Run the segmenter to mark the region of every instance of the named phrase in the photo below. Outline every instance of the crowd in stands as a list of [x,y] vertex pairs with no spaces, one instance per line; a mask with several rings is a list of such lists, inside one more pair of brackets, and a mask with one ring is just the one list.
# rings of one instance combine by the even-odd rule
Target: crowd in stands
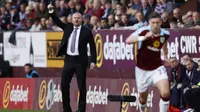
[[[160,14],[163,21],[162,28],[200,28],[200,16],[199,12],[192,12],[194,11],[185,12],[185,15],[181,15],[181,11],[178,7],[184,4],[185,0],[52,0],[54,2],[54,6],[56,13],[59,17],[64,23],[71,22],[72,14],[78,11],[83,15],[83,25],[94,30],[105,29],[135,29],[139,28],[148,24],[149,15],[153,12],[156,12]],[[47,6],[51,0],[5,0],[0,0],[0,30],[8,31],[18,28],[21,30],[34,31],[41,31],[46,30],[61,31],[61,29],[57,27],[49,16],[47,10]],[[170,13],[174,16],[169,17]]]

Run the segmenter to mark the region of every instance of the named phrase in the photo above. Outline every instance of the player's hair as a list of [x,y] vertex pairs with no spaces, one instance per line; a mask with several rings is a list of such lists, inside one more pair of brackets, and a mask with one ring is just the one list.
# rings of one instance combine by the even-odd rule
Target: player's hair
[[156,12],[154,12],[150,15],[149,19],[160,18],[161,20],[161,16]]
[[23,66],[29,66],[31,69],[33,66],[33,65],[29,63],[27,63]]

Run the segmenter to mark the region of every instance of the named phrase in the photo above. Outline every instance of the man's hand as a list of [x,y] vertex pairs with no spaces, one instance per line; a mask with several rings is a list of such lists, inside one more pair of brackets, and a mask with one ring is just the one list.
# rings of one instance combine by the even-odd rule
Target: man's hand
[[180,89],[182,86],[182,84],[180,83],[177,85],[177,89]]
[[147,38],[145,39],[152,38],[153,38],[153,33],[152,32],[148,32],[149,33],[146,33],[145,37]]
[[49,11],[49,13],[53,13],[54,10],[52,9],[54,8],[52,4],[50,3],[47,7]]
[[90,66],[90,70],[94,69],[95,65],[96,67],[95,63],[91,63]]
[[192,88],[199,88],[199,86],[195,85],[193,85]]

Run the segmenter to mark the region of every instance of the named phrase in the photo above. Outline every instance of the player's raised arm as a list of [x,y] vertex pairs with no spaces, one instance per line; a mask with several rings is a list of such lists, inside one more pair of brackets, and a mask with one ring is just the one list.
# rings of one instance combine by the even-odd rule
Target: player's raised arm
[[164,58],[165,61],[169,62],[168,56],[168,52],[167,45],[168,41],[166,41],[162,47],[163,54]]
[[151,32],[146,33],[145,35],[141,35],[141,33],[142,33],[144,28],[142,28],[137,30],[129,36],[126,40],[126,43],[129,44],[134,44],[138,42],[143,41],[151,37],[153,37],[153,33]]

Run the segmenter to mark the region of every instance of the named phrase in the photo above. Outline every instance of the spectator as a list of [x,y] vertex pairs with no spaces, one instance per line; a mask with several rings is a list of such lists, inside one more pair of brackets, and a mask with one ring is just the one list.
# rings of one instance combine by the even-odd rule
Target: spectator
[[136,22],[133,26],[123,27],[123,29],[126,29],[135,30],[142,27],[147,25],[147,23],[144,19],[144,16],[142,12],[137,12],[136,15]]
[[85,9],[84,13],[88,14],[88,13],[92,11],[93,5],[93,0],[87,0],[86,4],[85,5]]
[[193,12],[192,19],[193,17],[193,22],[192,26],[195,28],[196,27],[197,29],[197,26],[200,26],[200,16],[199,12]]
[[36,18],[34,23],[31,28],[30,31],[40,31],[41,29],[40,18]]
[[26,21],[28,19],[34,19],[35,16],[34,13],[30,7],[31,6],[27,6],[25,12],[25,17]]
[[63,16],[67,16],[67,9],[65,7],[64,0],[61,0],[59,3],[59,11],[57,8],[58,13],[57,11],[59,17]]
[[[169,19],[169,13],[165,12],[163,12],[163,14],[161,16],[163,22],[161,27],[164,28],[170,28]],[[174,23],[173,22],[173,24],[174,24]],[[176,24],[176,23],[175,22],[175,24]]]
[[94,0],[93,2],[93,6],[92,10],[89,10],[91,11],[87,13],[91,15],[91,16],[95,16],[99,19],[101,19],[101,18],[104,14],[104,10],[105,9],[101,8],[101,4],[100,0]]
[[131,7],[133,10],[137,10],[137,11],[142,8],[142,4],[141,4],[140,0],[132,0],[133,2],[131,6]]
[[[186,76],[183,81],[183,85],[182,90],[184,95],[186,91],[192,88],[196,88],[197,85],[200,81],[200,72],[196,70],[198,69],[197,68],[195,62],[191,60],[187,60],[185,63],[186,68],[187,68],[186,72]],[[185,100],[183,100],[183,107],[186,107]]]
[[101,21],[100,29],[108,29],[109,28],[108,24],[108,20],[106,18],[102,18]]
[[111,7],[111,3],[109,2],[108,1],[105,5],[104,16],[103,14],[102,18],[108,18],[109,15],[114,13],[114,11]]
[[170,29],[174,29],[178,28],[178,26],[177,19],[174,17],[172,17],[169,24],[170,24]]
[[156,0],[146,0],[148,1],[148,5],[150,8],[152,13],[155,9],[156,5]]
[[[190,54],[184,54],[182,57],[183,66],[184,64],[187,60],[193,60],[193,59]],[[194,63],[196,68],[198,68],[198,65],[195,61]]]
[[151,15],[151,10],[149,6],[148,5],[146,0],[141,0],[142,5],[141,12],[143,13],[145,21],[148,21],[149,19],[150,13]]
[[198,70],[197,72],[197,67],[195,66],[195,62],[191,60],[187,60],[185,63],[186,69],[187,67],[186,77],[184,78],[184,82],[183,83],[187,86],[185,87],[184,88],[184,92],[189,89],[191,88],[195,88],[196,85],[197,87],[197,85],[200,81],[200,73]]
[[101,29],[98,27],[98,18],[96,16],[92,16],[90,20],[90,24],[92,25],[92,29],[95,30]]
[[132,22],[135,18],[134,17],[138,10],[139,11],[142,7],[140,0],[133,0],[133,4],[132,2],[131,6],[132,7],[127,10],[127,14],[130,15],[130,19]]
[[24,70],[25,68],[26,78],[37,78],[41,76],[34,70],[33,71],[33,66],[31,64],[27,63],[26,65],[25,63]]
[[84,14],[83,17],[83,25],[86,27],[91,29],[92,27],[92,25],[90,23],[90,15],[88,14]]
[[25,22],[26,12],[25,14],[26,5],[25,4],[21,4],[20,7],[19,18],[20,16],[20,22]]
[[11,16],[9,12],[3,7],[1,7],[1,26],[3,30],[7,30],[7,26],[12,23],[9,21],[11,20]]
[[36,13],[36,18],[47,18],[48,17],[48,13],[47,12],[45,3],[40,3],[39,5],[39,9]]
[[111,13],[108,17],[108,22],[109,28],[114,27],[115,21],[114,15],[112,14]]
[[192,11],[188,11],[186,15],[184,16],[183,16],[185,20],[185,24],[184,27],[187,28],[191,27],[193,23],[193,17],[192,19],[193,13]]
[[30,29],[32,26],[32,20],[31,19],[27,19],[26,22],[26,29],[24,30],[30,30]]
[[121,10],[117,10],[115,16],[116,23],[115,23],[114,27],[116,28],[124,26],[122,20],[122,15],[125,13]]
[[41,28],[40,30],[47,30],[46,19],[45,18],[41,18],[40,22]]
[[186,75],[186,67],[179,62],[176,57],[172,57],[171,59],[170,57],[170,63],[172,68],[171,71],[171,95],[170,104],[175,107],[180,109],[181,107],[181,103],[182,101],[181,102],[182,91],[181,93],[182,84],[183,80]]
[[181,22],[179,23],[183,24],[182,17],[180,11],[180,9],[179,8],[175,8],[173,11],[173,18],[174,16],[177,20],[177,22]]
[[128,15],[124,14],[122,16],[122,22],[124,26],[130,26],[134,25],[134,22],[130,21]]
[[11,16],[11,20],[10,20],[13,27],[17,27],[19,25],[20,19],[19,14],[17,10],[17,7],[13,6],[10,12]]
[[156,12],[161,15],[162,15],[163,12],[166,12],[171,13],[172,9],[173,11],[172,2],[164,0],[157,0],[157,4],[155,8],[155,12]]
[[75,5],[77,12],[78,12],[82,14],[84,14],[85,8],[85,7],[86,6],[82,5],[81,0],[76,0],[75,4],[76,2],[76,7]]

